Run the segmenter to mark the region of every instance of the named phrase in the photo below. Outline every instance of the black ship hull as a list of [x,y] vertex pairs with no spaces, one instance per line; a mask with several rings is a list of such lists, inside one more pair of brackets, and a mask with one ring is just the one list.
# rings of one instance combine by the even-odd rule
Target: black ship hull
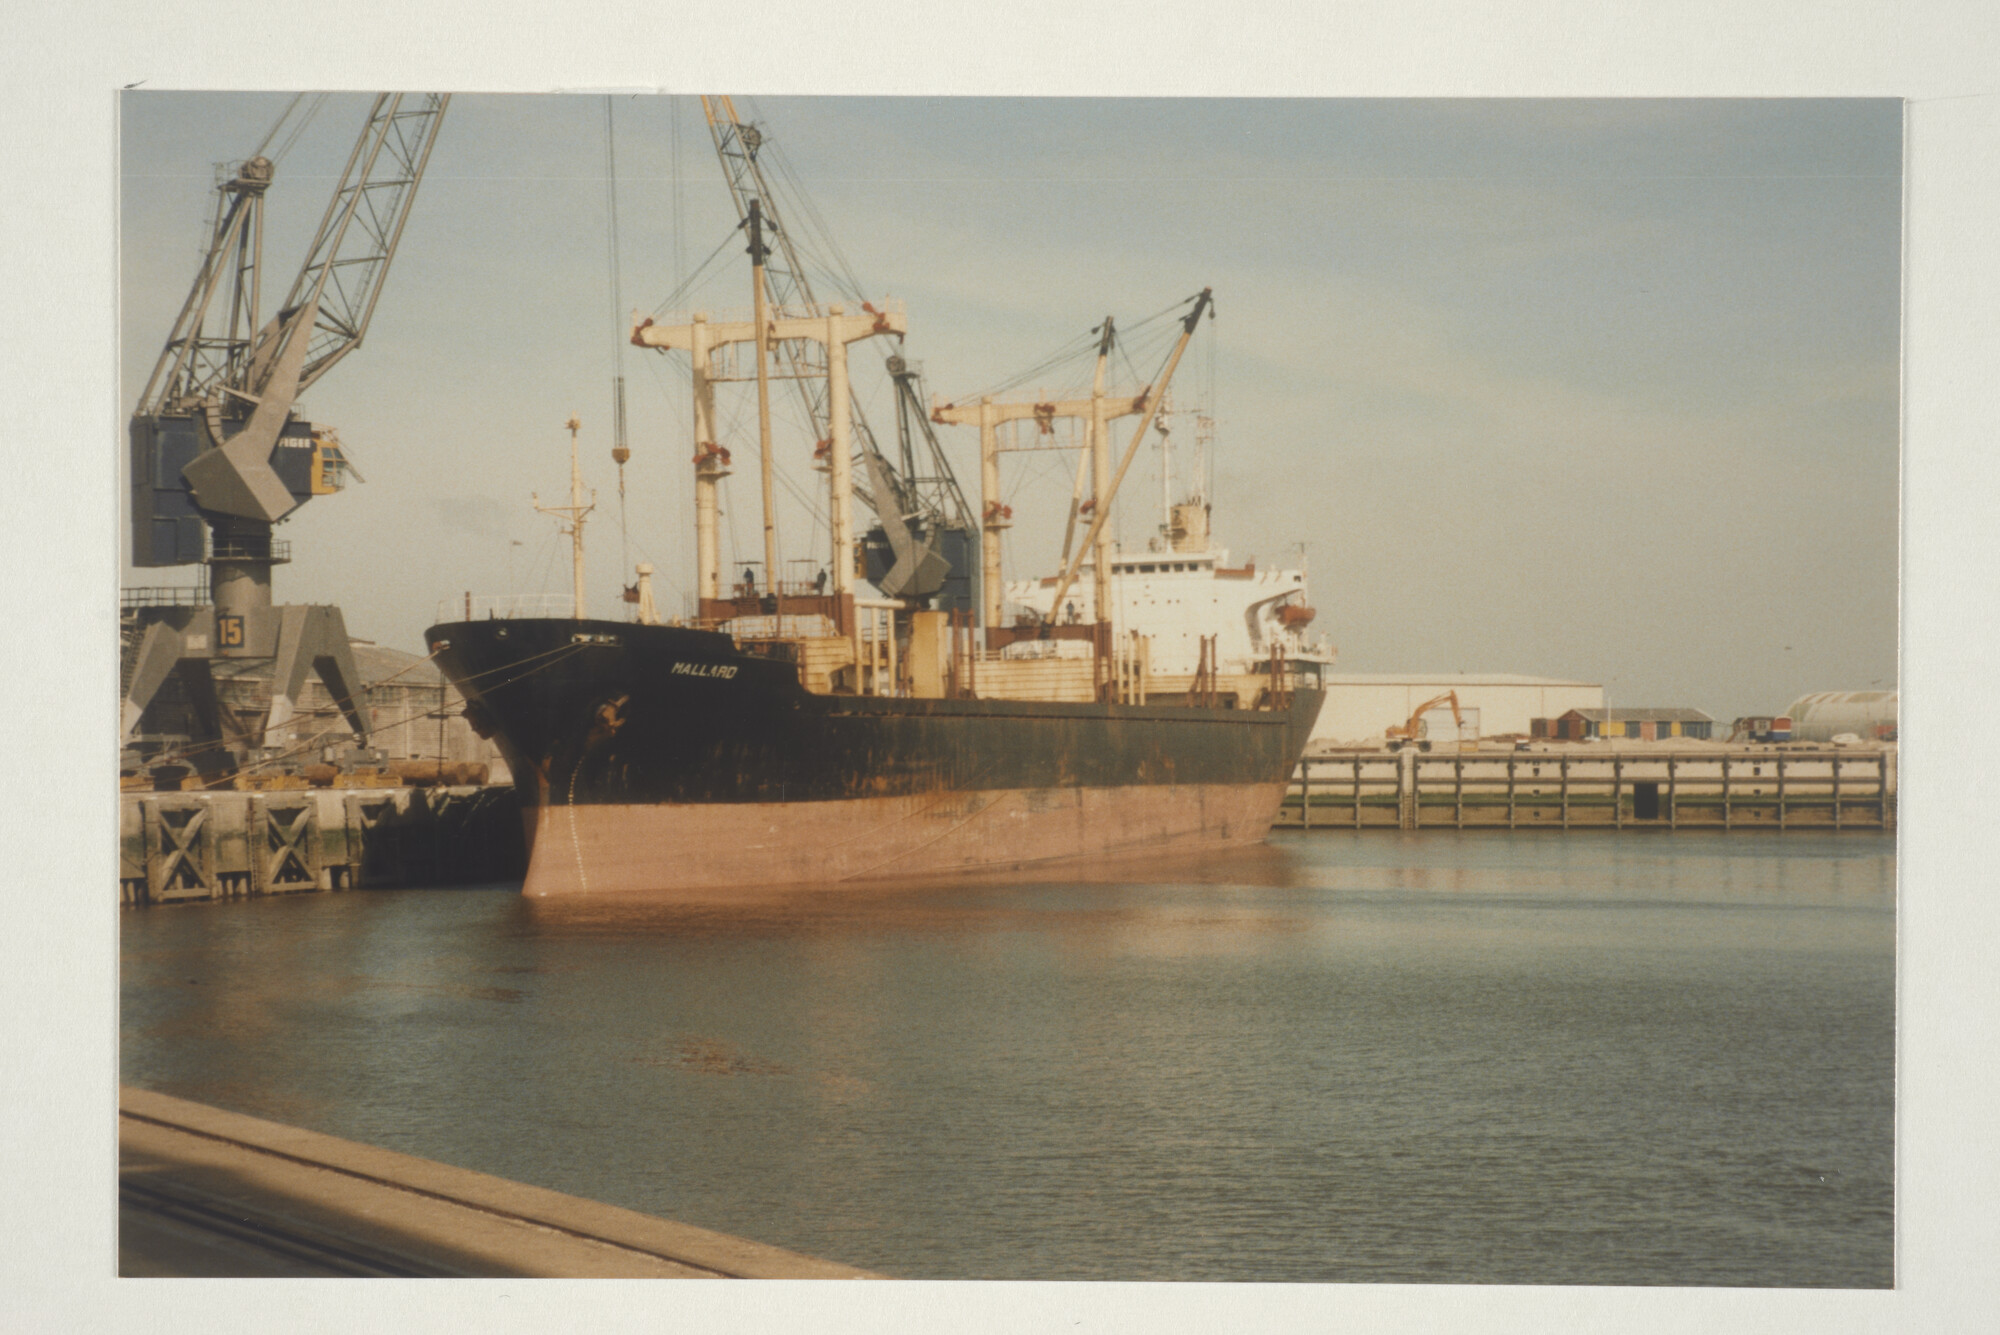
[[1095,860],[1259,842],[1267,833],[1322,701],[1319,691],[1296,690],[1288,708],[1269,710],[809,694],[793,661],[744,649],[727,633],[564,618],[443,623],[426,633],[441,666],[466,699],[469,719],[502,747],[524,801],[532,844],[527,894],[636,891],[706,895],[779,886],[824,885]]

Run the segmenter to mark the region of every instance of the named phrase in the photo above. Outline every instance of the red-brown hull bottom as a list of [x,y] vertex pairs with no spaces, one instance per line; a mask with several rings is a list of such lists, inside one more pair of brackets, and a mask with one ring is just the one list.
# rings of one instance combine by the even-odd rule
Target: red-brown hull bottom
[[1283,783],[1230,785],[1157,785],[1091,789],[1018,789],[814,802],[683,804],[594,804],[546,806],[531,814],[532,851],[523,893],[539,897],[628,891],[708,901],[780,887],[835,887],[873,882],[1119,861],[1141,857],[1255,844],[1265,839],[1283,797]]

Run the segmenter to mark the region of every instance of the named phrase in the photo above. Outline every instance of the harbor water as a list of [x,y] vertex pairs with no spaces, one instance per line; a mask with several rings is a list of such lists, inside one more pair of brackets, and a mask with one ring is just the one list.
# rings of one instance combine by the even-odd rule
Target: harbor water
[[1894,1283],[1895,841],[1879,834],[1313,832],[1276,835],[1264,849],[1115,881],[935,885],[697,910],[630,900],[527,901],[510,886],[314,894],[128,910],[122,917],[122,1072],[124,1082],[912,1278],[1464,1282],[1881,1287]]

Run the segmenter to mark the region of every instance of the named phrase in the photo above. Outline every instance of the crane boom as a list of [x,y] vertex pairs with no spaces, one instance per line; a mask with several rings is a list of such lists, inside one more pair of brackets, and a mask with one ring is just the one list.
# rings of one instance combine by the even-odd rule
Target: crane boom
[[[262,205],[273,172],[272,162],[260,155],[245,161],[231,180],[220,187],[216,217],[206,256],[136,408],[140,415],[157,414],[169,405],[204,397],[218,385],[238,381],[257,324],[258,282],[262,245]],[[207,335],[208,313],[220,288],[233,269],[235,275],[226,330],[217,335]]]
[[[759,201],[765,225],[778,244],[768,252],[764,269],[769,301],[778,314],[812,315],[818,310],[804,266],[800,261],[788,227],[784,226],[756,156],[762,145],[762,131],[741,121],[729,95],[703,95],[700,100],[740,223],[747,224],[752,201]],[[775,345],[802,397],[815,438],[823,438],[828,428],[827,395],[823,349],[808,340],[782,340]],[[856,403],[852,423],[869,448],[873,448],[873,439]]]
[[[273,165],[261,155],[250,160],[227,185],[208,253],[134,416],[134,440],[174,437],[173,459],[145,459],[152,492],[182,491],[185,499],[168,506],[255,525],[276,522],[315,493],[297,477],[282,478],[273,458],[282,437],[297,434],[293,409],[296,398],[364,338],[449,98],[448,94],[383,94],[376,96],[303,264],[275,315],[259,327],[263,198]],[[177,538],[161,549],[150,541],[136,543],[138,564],[177,564],[190,560],[188,542]],[[206,333],[225,276],[234,267],[226,331]],[[158,497],[149,494],[138,507],[156,513]]]
[[450,98],[449,94],[378,94],[304,263],[281,309],[289,312],[315,302],[316,314],[296,392],[303,392],[344,356],[362,343]]
[[[272,162],[261,155],[248,159],[220,190],[217,214],[205,259],[136,407],[136,416],[149,416],[231,396],[237,403],[256,401],[255,376],[269,369],[286,316],[317,300],[315,319],[295,392],[302,392],[363,339],[450,95],[377,95],[303,264],[280,308],[280,319],[259,328],[264,196],[275,174]],[[227,328],[209,333],[210,314],[225,284],[229,284]]]
[[[868,538],[871,567],[882,564],[880,551],[890,543],[889,532],[917,524],[912,540],[929,547],[943,541],[947,529],[968,536],[973,528],[969,507],[941,448],[925,426],[921,402],[898,390],[899,433],[905,458],[900,472],[882,451],[857,398],[850,397],[850,424],[873,489],[853,488],[877,515],[883,535]],[[785,226],[758,158],[765,139],[760,128],[741,119],[729,95],[702,95],[704,113],[740,221],[747,220],[752,200],[758,201],[766,228],[775,239],[764,269],[768,300],[778,316],[822,313],[789,227]],[[829,438],[828,383],[823,346],[808,340],[777,340],[773,346],[801,396],[815,439]],[[909,410],[913,401],[919,429],[926,434],[935,474],[919,475],[909,445]],[[943,586],[928,578],[891,591],[893,596],[928,596]],[[961,563],[939,556],[923,566],[941,580]],[[904,385],[901,371],[890,372]]]

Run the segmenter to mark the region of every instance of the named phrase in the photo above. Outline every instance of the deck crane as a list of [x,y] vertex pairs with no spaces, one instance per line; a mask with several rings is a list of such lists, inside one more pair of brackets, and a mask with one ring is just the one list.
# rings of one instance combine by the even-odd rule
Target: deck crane
[[[221,184],[207,253],[130,422],[132,560],[139,568],[202,564],[210,567],[206,604],[198,590],[129,590],[126,611],[133,651],[123,703],[122,735],[129,740],[152,698],[171,675],[187,687],[195,766],[208,778],[237,768],[246,752],[280,745],[308,671],[319,675],[361,743],[370,735],[343,618],[337,606],[273,606],[272,568],[289,560],[288,544],[272,539],[272,528],[309,499],[339,490],[350,467],[333,432],[301,418],[296,399],[363,341],[417,192],[449,94],[381,94],[375,98],[297,276],[269,319],[262,318],[264,199],[275,170],[260,150]],[[274,659],[270,707],[261,720],[241,718],[220,705],[212,670],[217,660]]]
[[[946,610],[972,610],[978,606],[975,525],[959,484],[929,424],[915,380],[921,375],[902,357],[891,357],[889,368],[897,389],[901,471],[881,450],[856,400],[850,418],[863,462],[854,491],[877,514],[877,524],[861,541],[867,578],[889,596]],[[766,138],[757,125],[742,121],[730,95],[703,95],[702,106],[739,218],[747,224],[752,200],[759,202],[765,228],[776,238],[763,268],[771,302],[778,314],[824,314],[758,159]],[[825,347],[810,340],[777,340],[777,358],[798,388],[816,439],[829,439]],[[921,460],[912,447],[911,423],[915,421],[928,450]]]
[[[896,389],[900,476],[890,466],[879,450],[870,449],[866,458],[875,495],[892,494],[899,500],[901,524],[891,525],[886,519],[862,537],[863,560],[870,581],[886,591],[907,583],[899,570],[910,561],[916,574],[907,581],[915,589],[935,588],[940,609],[970,611],[980,605],[979,590],[982,579],[967,505],[926,411],[921,368],[898,354],[887,358],[887,370]],[[919,438],[926,447],[921,459],[915,445]],[[899,534],[911,539],[902,547],[896,546]]]

